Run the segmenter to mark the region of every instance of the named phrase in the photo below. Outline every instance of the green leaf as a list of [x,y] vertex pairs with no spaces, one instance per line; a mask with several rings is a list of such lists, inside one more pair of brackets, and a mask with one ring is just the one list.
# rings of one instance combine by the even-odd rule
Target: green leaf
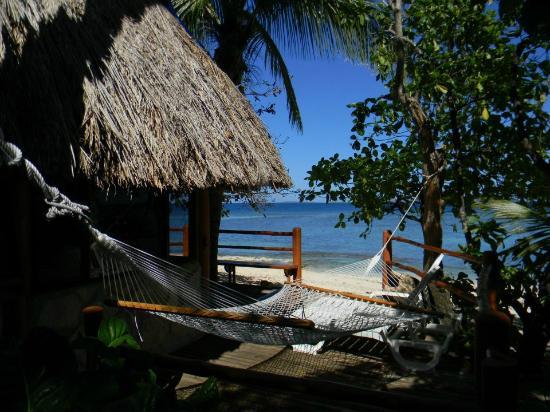
[[129,333],[127,323],[120,319],[112,317],[114,318],[107,318],[103,319],[100,325],[98,333],[98,338],[102,343],[108,347],[116,347],[124,345],[134,348],[139,348],[139,346],[133,337]]
[[136,340],[135,340],[131,335],[127,334],[116,338],[107,345],[109,347],[117,347],[122,346],[124,345],[135,349],[139,349],[140,347]]
[[486,106],[484,106],[482,110],[481,116],[483,120],[487,121],[488,120],[489,120],[490,115],[488,110]]
[[210,377],[186,400],[193,405],[198,405],[213,401],[219,399],[220,393],[219,395],[218,383],[215,377]]
[[448,93],[448,89],[445,86],[438,84],[436,86],[435,84],[435,89],[439,91],[444,94],[446,94]]

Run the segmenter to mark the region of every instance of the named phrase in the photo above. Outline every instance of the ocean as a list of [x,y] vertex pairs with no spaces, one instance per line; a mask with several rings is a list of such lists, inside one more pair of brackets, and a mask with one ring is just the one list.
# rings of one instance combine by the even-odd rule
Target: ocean
[[[382,219],[374,221],[366,238],[359,237],[365,229],[365,225],[348,222],[346,228],[335,228],[340,213],[349,214],[353,209],[352,205],[344,203],[316,203],[278,202],[269,204],[261,213],[255,211],[246,203],[234,203],[226,206],[229,212],[228,216],[222,218],[221,229],[268,231],[291,231],[293,227],[300,227],[302,231],[302,259],[305,268],[318,271],[324,271],[371,257],[379,251],[382,245],[382,232],[387,229],[393,230],[402,216],[395,214],[387,215]],[[291,246],[291,237],[256,236],[228,234],[220,234],[220,244],[268,246]],[[465,243],[459,222],[449,211],[443,215],[444,241],[443,248],[459,251],[458,245]],[[291,257],[290,252],[278,252],[254,250],[220,249],[220,257],[236,257],[250,259],[282,261]],[[399,242],[393,242],[393,259],[418,268],[422,268],[422,249]],[[471,274],[471,269],[462,260],[446,256],[443,262],[447,273],[455,274],[461,271]],[[423,240],[419,222],[408,221],[404,231],[398,231],[399,235],[419,242]],[[171,227],[181,227],[186,221],[186,211],[173,206],[171,213]],[[171,233],[172,241],[178,241],[182,236],[178,233]]]

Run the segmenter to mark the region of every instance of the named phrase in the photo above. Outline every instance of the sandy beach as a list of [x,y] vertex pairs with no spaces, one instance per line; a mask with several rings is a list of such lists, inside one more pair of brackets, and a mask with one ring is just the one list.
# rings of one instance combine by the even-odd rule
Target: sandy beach
[[[359,276],[353,275],[335,274],[309,270],[306,268],[302,270],[302,282],[311,285],[330,289],[343,291],[360,294],[365,294],[374,291],[381,290],[381,279],[367,278],[363,278]],[[277,269],[250,268],[246,267],[237,267],[236,272],[237,282],[244,283],[260,284],[262,282],[268,282],[272,284],[283,284],[286,280],[283,270]],[[219,266],[218,271],[223,280],[226,273],[223,266]]]

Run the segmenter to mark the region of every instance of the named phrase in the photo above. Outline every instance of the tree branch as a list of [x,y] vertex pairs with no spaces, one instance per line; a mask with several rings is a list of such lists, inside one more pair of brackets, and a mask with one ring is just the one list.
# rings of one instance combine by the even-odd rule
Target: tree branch
[[422,50],[418,48],[418,47],[414,42],[413,40],[407,37],[403,36],[398,36],[394,30],[390,29],[389,29],[385,31],[385,32],[392,35],[392,38],[396,40],[405,44],[407,44],[413,48],[415,52],[419,54],[419,55],[423,54]]

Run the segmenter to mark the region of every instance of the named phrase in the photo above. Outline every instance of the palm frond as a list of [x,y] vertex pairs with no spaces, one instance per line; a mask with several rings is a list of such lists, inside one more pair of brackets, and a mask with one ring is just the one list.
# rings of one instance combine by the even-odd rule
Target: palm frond
[[196,40],[203,45],[211,39],[213,35],[215,25],[219,24],[223,17],[222,13],[221,0],[171,0],[175,11],[178,17]]
[[523,235],[511,249],[517,257],[523,257],[531,253],[543,251],[547,252],[550,251],[550,217],[547,211],[535,210],[511,201],[503,200],[490,200],[485,203],[477,205],[483,210],[490,212],[494,218],[498,220],[509,233],[515,235]]
[[369,16],[369,12],[374,5],[363,0],[265,0],[255,2],[255,17],[277,43],[284,46],[285,50],[297,56],[304,57],[331,57],[340,54],[354,61],[367,61],[371,41],[376,32],[376,24]]
[[264,64],[271,72],[274,77],[282,80],[287,100],[287,107],[289,114],[289,120],[292,125],[296,127],[299,131],[303,131],[303,126],[300,112],[296,96],[293,87],[291,77],[283,57],[274,41],[266,30],[259,24],[256,21],[253,27],[254,33],[251,44],[256,44],[261,41],[263,43],[264,59]]

